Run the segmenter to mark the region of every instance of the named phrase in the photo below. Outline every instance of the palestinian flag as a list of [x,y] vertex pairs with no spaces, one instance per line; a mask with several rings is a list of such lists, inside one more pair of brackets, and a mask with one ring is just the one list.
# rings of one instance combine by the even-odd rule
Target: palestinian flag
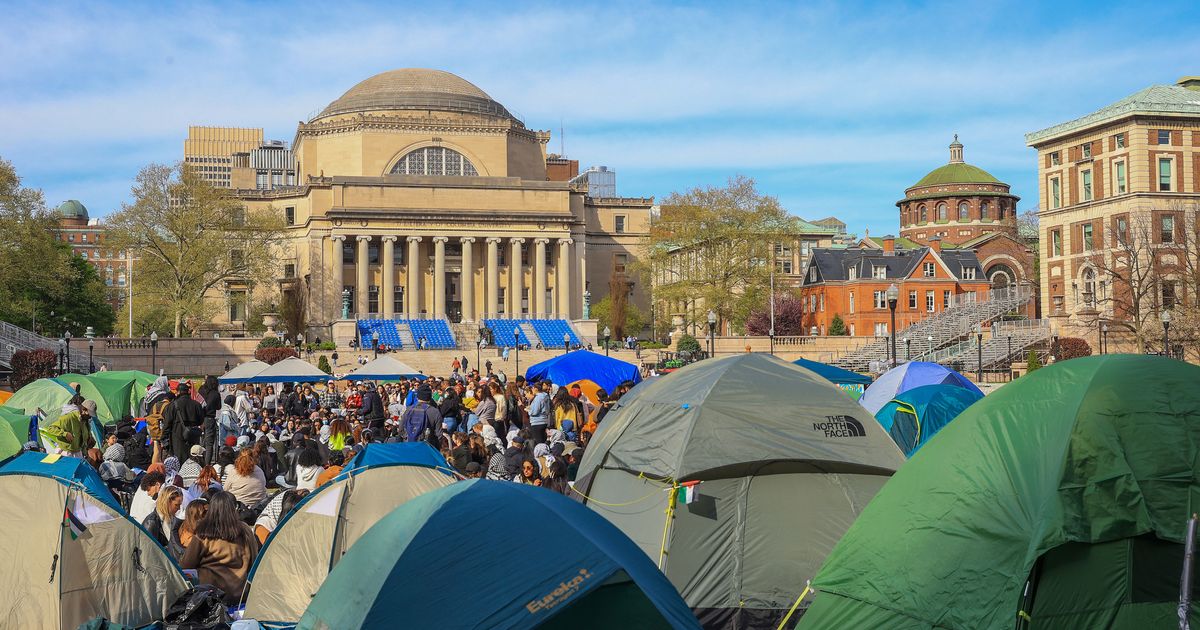
[[676,491],[677,495],[676,499],[678,504],[688,504],[693,502],[696,498],[695,488],[701,481],[690,481],[679,484]]
[[64,524],[70,528],[72,540],[77,540],[87,530],[87,526],[75,516],[69,508],[65,510]]

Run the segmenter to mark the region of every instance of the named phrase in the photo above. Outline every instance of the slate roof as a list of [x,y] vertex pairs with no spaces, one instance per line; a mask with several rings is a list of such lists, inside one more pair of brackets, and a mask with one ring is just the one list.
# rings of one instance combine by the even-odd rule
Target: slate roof
[[[814,248],[809,264],[809,270],[815,267],[817,271],[816,281],[811,279],[810,271],[805,274],[803,285],[809,285],[824,282],[848,281],[850,268],[857,268],[857,279],[872,280],[874,266],[883,266],[887,268],[886,279],[903,279],[911,276],[928,251],[928,247],[908,250],[898,250],[892,255],[887,255],[878,250],[851,248],[844,249],[824,248]],[[961,279],[962,267],[975,268],[976,279],[984,277],[974,250],[942,250],[939,255],[957,279]]]
[[1136,114],[1179,114],[1200,116],[1200,91],[1176,85],[1154,85],[1084,116],[1037,131],[1025,134],[1026,143],[1030,146],[1052,138]]

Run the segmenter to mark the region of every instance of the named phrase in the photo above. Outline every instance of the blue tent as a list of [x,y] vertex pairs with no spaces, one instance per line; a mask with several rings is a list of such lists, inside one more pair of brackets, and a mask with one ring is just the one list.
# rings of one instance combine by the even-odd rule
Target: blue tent
[[885,405],[875,416],[880,423],[890,434],[902,451],[910,457],[939,431],[968,407],[983,397],[980,393],[950,384],[940,384],[917,387],[901,394]]
[[[560,494],[532,486],[488,480],[468,480],[432,491],[407,502],[380,520],[341,559],[312,600],[299,623],[300,628],[494,628],[575,627],[699,628],[698,622],[676,590],[642,550],[602,516]],[[529,554],[506,549],[490,535],[457,536],[448,544],[451,533],[492,531],[497,524],[535,524],[540,552]],[[417,579],[438,567],[450,567],[449,577],[470,576],[470,594],[464,598],[463,584],[451,580]]]
[[858,402],[873,415],[898,395],[917,387],[935,384],[949,384],[964,388],[981,395],[981,391],[965,377],[952,369],[936,363],[911,361],[904,363],[883,374],[868,387]]
[[345,465],[340,474],[345,475],[351,472],[376,466],[389,465],[398,465],[421,466],[442,470],[448,474],[453,474],[450,466],[441,454],[436,451],[426,442],[404,442],[389,444],[368,444]]
[[528,368],[525,375],[527,380],[533,382],[549,378],[555,384],[566,384],[583,379],[591,380],[607,391],[612,392],[621,382],[630,381],[637,384],[642,378],[636,365],[585,350],[576,350],[536,364]]
[[872,383],[871,377],[823,363],[801,358],[792,363],[814,372],[820,376],[836,384],[860,384],[866,386]]
[[97,472],[84,460],[80,458],[62,456],[51,462],[44,461],[53,458],[44,453],[30,451],[19,455],[0,466],[0,475],[25,474],[57,479],[69,485],[80,485],[89,495],[120,513],[125,512]]

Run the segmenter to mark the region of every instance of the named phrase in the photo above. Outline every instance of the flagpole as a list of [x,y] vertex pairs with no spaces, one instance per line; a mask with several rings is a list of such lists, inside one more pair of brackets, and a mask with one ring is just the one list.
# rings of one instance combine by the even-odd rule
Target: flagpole
[[132,255],[130,251],[126,249],[127,273],[127,285],[128,317],[128,337],[133,338],[133,322],[132,279]]

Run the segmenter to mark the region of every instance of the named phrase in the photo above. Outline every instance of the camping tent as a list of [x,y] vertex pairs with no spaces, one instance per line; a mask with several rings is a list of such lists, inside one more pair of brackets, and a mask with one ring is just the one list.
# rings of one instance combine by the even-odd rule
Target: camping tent
[[801,358],[792,362],[794,364],[814,372],[832,382],[851,395],[852,398],[857,400],[872,382],[872,377],[848,370],[816,361]]
[[411,378],[424,379],[427,377],[417,370],[398,360],[387,355],[383,355],[363,365],[344,376],[341,380],[350,380],[377,381],[407,379]]
[[872,414],[876,413],[886,404],[899,394],[919,386],[935,384],[950,384],[965,388],[981,394],[980,390],[964,376],[949,368],[936,363],[911,361],[902,364],[884,373],[868,387],[858,402]]
[[27,414],[34,415],[39,408],[46,412],[47,418],[56,419],[62,408],[72,398],[73,393],[68,384],[53,378],[42,378],[27,384],[20,388],[3,406],[7,408],[17,410]]
[[[601,517],[557,493],[530,486],[497,481],[469,480],[438,489],[405,503],[380,520],[342,559],[313,599],[298,627],[303,628],[619,628],[696,628],[696,621],[672,586],[628,538]],[[520,551],[521,544],[504,540],[514,523],[533,526],[538,550]],[[441,567],[451,576],[471,576],[467,581],[421,579]]]
[[941,384],[921,386],[904,392],[885,405],[875,416],[905,454],[910,457],[939,431],[969,406],[983,397],[980,393],[953,385]]
[[7,422],[0,422],[0,461],[6,460],[10,457],[19,453],[23,450],[23,445],[28,438],[19,439],[18,435],[14,432],[11,424]]
[[649,385],[636,386],[609,411],[585,451],[575,487],[586,505],[619,527],[659,565],[706,627],[774,627],[796,599],[795,576],[812,576],[828,551],[904,458],[886,432],[836,386],[813,373],[764,353],[749,353],[693,363]]
[[372,525],[399,505],[423,493],[453,483],[456,478],[444,458],[426,443],[370,444],[352,460],[339,475],[302,500],[279,524],[268,539],[249,574],[249,597],[246,604],[246,616],[267,623],[295,624],[331,569],[335,567],[345,553]]
[[39,379],[22,387],[3,405],[8,408],[20,410],[31,415],[40,407],[51,420],[56,419],[63,405],[69,401],[73,394],[71,383],[78,383],[82,397],[96,402],[98,420],[103,424],[112,424],[126,415],[137,415],[137,407],[144,395],[146,385],[154,379],[148,374],[135,371],[97,372],[90,375],[67,373],[56,377]]
[[[1200,492],[1200,367],[1156,356],[1108,355],[1065,360],[1023,376],[972,405],[901,469],[878,494],[838,544],[812,583],[818,593],[800,628],[1175,628],[1186,524]],[[1190,621],[1200,621],[1194,605]],[[1024,598],[1029,577],[1036,578]]]
[[272,365],[255,375],[246,378],[241,382],[252,383],[317,382],[324,381],[330,378],[330,376],[304,360],[294,357],[290,357]]
[[144,530],[127,516],[97,475],[83,460],[67,457],[54,460],[42,453],[25,453],[0,466],[0,501],[6,508],[0,512],[0,558],[4,558],[3,587],[0,591],[0,609],[5,610],[4,626],[15,628],[74,628],[98,615],[117,623],[138,627],[163,618],[168,607],[188,586],[174,561]]
[[0,419],[9,425],[15,437],[23,444],[28,441],[37,439],[30,433],[31,418],[31,414],[26,414],[23,410],[0,407]]
[[218,378],[218,382],[222,384],[236,384],[248,382],[250,378],[256,376],[264,370],[271,366],[263,361],[256,360],[252,360],[240,364],[230,370]]
[[586,350],[577,350],[566,353],[536,364],[528,368],[525,375],[527,380],[532,382],[549,378],[554,384],[564,384],[583,379],[591,380],[611,393],[621,383],[627,381],[638,382],[642,379],[636,365]]

